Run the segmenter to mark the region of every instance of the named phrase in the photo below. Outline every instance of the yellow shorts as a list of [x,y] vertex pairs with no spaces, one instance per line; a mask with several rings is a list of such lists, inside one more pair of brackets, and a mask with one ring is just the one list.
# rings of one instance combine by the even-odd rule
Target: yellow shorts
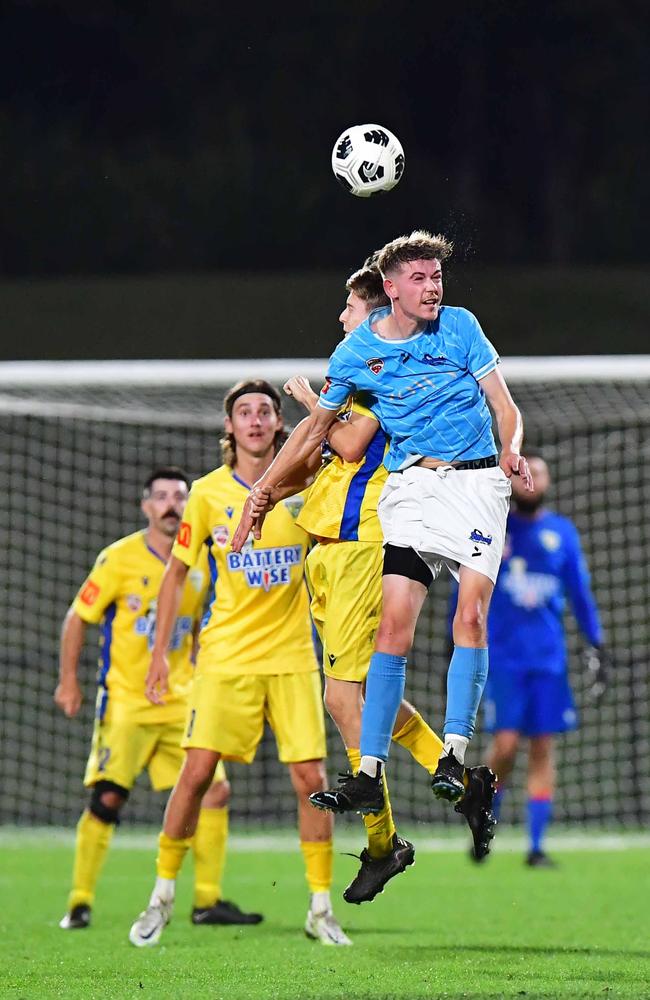
[[307,556],[305,567],[307,581],[311,597],[311,613],[323,646],[323,668],[326,676],[341,680],[363,682],[367,675],[381,612],[382,590],[383,547],[379,542],[339,542],[316,545]]
[[[140,773],[147,768],[152,787],[157,791],[172,788],[176,783],[185,755],[181,742],[185,729],[185,721],[145,724],[135,720],[124,706],[109,703],[105,717],[101,720],[95,719],[91,749],[84,778],[84,785],[91,786],[102,780],[110,781],[126,789],[131,789]],[[221,760],[214,775],[214,782],[224,781],[227,776]]]
[[320,672],[313,671],[280,675],[203,673],[196,673],[191,693],[187,728],[182,746],[215,750],[227,759],[251,764],[263,735],[264,721],[268,720],[276,739],[279,760],[285,764],[325,758],[326,754],[325,729]]

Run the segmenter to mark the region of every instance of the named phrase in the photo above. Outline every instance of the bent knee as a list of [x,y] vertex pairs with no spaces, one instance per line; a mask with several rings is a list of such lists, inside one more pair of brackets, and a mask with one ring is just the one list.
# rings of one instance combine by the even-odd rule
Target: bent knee
[[323,790],[326,786],[326,775],[325,764],[323,760],[314,760],[312,761],[301,762],[290,765],[292,784],[296,793],[301,796],[309,796],[312,792]]
[[202,807],[209,808],[225,808],[229,802],[231,791],[230,781],[226,780],[215,782],[210,785],[202,800]]

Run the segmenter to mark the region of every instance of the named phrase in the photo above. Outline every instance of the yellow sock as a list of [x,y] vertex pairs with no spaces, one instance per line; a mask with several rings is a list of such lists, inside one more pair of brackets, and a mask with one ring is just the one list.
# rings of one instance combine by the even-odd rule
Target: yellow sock
[[192,844],[192,838],[183,838],[177,839],[169,837],[162,830],[158,837],[159,850],[156,862],[157,873],[158,877],[172,880],[176,878],[179,872],[186,853]]
[[223,896],[221,884],[224,870],[228,829],[228,808],[201,808],[197,828],[192,841],[192,850],[194,858],[195,885],[194,894],[194,906],[198,908],[210,908]]
[[306,880],[311,893],[326,892],[330,889],[332,882],[333,856],[333,845],[332,840],[317,842],[301,841],[301,849],[304,856]]
[[95,888],[115,827],[100,820],[86,809],[82,814],[77,825],[75,854],[73,870],[73,885],[68,902],[68,910],[80,904],[93,905]]
[[408,750],[416,761],[432,775],[435,771],[444,744],[424,720],[420,714],[416,712],[397,733],[393,733],[393,740]]
[[[366,828],[368,839],[368,851],[372,858],[384,857],[392,848],[392,843],[396,830],[393,818],[386,780],[384,772],[382,776],[384,796],[384,807],[378,815],[363,815],[363,821]],[[361,756],[358,748],[348,748],[347,753],[353,772],[357,772],[360,765]]]

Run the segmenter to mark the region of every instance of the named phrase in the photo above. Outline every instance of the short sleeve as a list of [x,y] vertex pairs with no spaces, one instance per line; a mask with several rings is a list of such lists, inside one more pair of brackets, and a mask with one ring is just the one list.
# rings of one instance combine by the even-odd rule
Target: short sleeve
[[191,490],[172,550],[172,554],[189,567],[194,567],[199,560],[203,544],[210,531],[210,527],[206,521],[201,494]]
[[478,382],[497,368],[500,360],[497,351],[485,335],[477,319],[471,312],[463,310],[463,331],[467,345],[467,360],[468,370]]
[[355,391],[354,373],[346,358],[346,341],[343,341],[336,349],[330,358],[327,375],[319,396],[318,405],[327,410],[338,410],[344,405],[348,398]]
[[74,612],[88,624],[96,624],[100,622],[106,610],[116,599],[119,595],[120,585],[120,576],[117,556],[108,549],[101,551],[91,572],[80,589],[72,605]]

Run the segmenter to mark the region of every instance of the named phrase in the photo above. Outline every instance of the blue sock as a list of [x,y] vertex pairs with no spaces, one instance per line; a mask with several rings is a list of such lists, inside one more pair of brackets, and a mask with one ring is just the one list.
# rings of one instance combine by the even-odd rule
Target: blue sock
[[499,820],[505,789],[498,785],[493,801],[492,808],[492,812],[495,818]]
[[472,738],[478,709],[488,673],[488,648],[472,648],[455,646],[448,670],[447,681],[447,707],[443,732],[445,736],[450,733]]
[[373,756],[385,761],[387,760],[397,713],[403,697],[406,671],[406,657],[379,652],[375,652],[372,656],[366,682],[365,702],[362,713],[361,740],[360,752],[362,756]]
[[542,844],[545,833],[552,816],[552,800],[549,798],[529,798],[527,804],[528,828],[531,851],[538,852],[542,850]]

